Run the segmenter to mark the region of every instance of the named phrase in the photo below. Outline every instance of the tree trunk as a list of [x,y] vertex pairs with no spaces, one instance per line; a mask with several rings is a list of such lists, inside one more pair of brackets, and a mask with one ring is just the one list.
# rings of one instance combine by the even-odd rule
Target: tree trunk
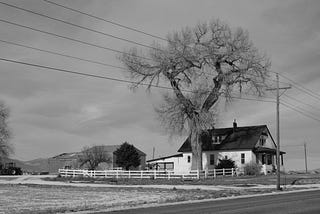
[[191,129],[190,141],[192,150],[192,155],[191,170],[201,170],[203,169],[202,162],[202,143],[200,137],[200,130],[197,130],[195,127]]

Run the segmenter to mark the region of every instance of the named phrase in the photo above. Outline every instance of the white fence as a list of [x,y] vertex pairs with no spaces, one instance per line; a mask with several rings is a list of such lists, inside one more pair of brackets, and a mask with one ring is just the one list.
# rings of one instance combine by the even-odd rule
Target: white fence
[[150,179],[191,179],[210,178],[214,178],[220,176],[235,176],[237,171],[233,168],[229,169],[215,169],[207,171],[197,171],[197,170],[186,173],[176,173],[172,171],[148,170],[135,171],[115,170],[107,170],[99,171],[95,170],[69,169],[59,169],[59,175],[63,177],[84,177],[107,178],[113,178],[117,179],[126,178],[137,178],[141,179],[145,178]]

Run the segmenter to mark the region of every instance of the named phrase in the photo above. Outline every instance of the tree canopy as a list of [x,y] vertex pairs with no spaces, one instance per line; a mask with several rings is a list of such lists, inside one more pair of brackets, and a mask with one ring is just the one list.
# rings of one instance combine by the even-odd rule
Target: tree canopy
[[140,156],[138,152],[134,146],[126,142],[124,142],[114,153],[116,156],[116,164],[120,167],[124,168],[124,169],[128,170],[131,168],[135,168],[139,166],[140,164]]
[[109,163],[111,162],[111,158],[107,151],[105,151],[104,146],[93,146],[91,147],[85,146],[82,150],[80,154],[78,159],[80,166],[84,166],[85,165],[87,166],[89,170],[95,170],[98,166],[101,163],[106,162],[104,163]]
[[190,135],[193,156],[192,161],[192,169],[202,169],[202,150],[200,138],[201,133],[206,130],[214,127],[216,115],[214,109],[220,97],[224,97],[230,102],[232,97],[232,92],[236,90],[242,93],[250,93],[256,95],[262,95],[265,84],[265,79],[268,75],[271,64],[268,58],[263,53],[262,55],[249,39],[248,32],[240,28],[232,29],[226,24],[218,20],[213,21],[200,23],[193,28],[187,27],[178,32],[175,32],[168,35],[166,45],[161,45],[155,42],[149,51],[143,51],[133,47],[120,56],[120,59],[126,67],[130,77],[136,81],[134,87],[147,84],[149,91],[152,86],[162,84],[170,87],[172,91],[164,94],[162,105],[155,107],[161,122],[170,134],[180,134],[186,131]]
[[12,153],[13,153],[13,149],[11,144],[9,142],[11,135],[10,130],[8,126],[8,120],[7,122],[9,115],[9,110],[2,101],[1,103],[0,101],[0,166],[4,160]]

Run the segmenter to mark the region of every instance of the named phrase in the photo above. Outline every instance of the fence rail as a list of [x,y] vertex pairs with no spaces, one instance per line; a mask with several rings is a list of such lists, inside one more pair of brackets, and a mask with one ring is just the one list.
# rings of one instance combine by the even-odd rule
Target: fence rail
[[100,170],[102,171],[94,170],[72,169],[59,169],[59,175],[63,177],[84,177],[107,178],[113,178],[118,179],[125,178],[154,179],[191,179],[210,178],[214,178],[220,176],[235,176],[237,171],[233,168],[228,169],[215,169],[203,171],[198,171],[196,170],[185,173],[179,173],[172,171],[148,170],[134,171],[128,170],[130,171],[120,170]]

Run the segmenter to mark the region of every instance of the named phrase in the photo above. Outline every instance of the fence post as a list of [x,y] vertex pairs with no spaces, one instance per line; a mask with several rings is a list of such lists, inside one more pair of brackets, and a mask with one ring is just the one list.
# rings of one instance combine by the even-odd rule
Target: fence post
[[143,177],[143,171],[141,169],[140,173],[141,171],[141,180]]
[[154,179],[156,179],[156,170],[154,170]]
[[216,178],[216,169],[214,169],[214,178]]
[[130,169],[128,172],[128,178],[130,179],[131,178]]
[[225,168],[223,168],[223,176],[225,176]]
[[205,180],[208,176],[208,169],[207,169],[204,171],[205,175]]
[[232,178],[234,175],[234,168],[230,169],[232,170]]
[[169,170],[168,172],[168,180],[170,180],[170,176],[171,172]]
[[198,168],[197,173],[197,179],[200,179],[200,173]]

